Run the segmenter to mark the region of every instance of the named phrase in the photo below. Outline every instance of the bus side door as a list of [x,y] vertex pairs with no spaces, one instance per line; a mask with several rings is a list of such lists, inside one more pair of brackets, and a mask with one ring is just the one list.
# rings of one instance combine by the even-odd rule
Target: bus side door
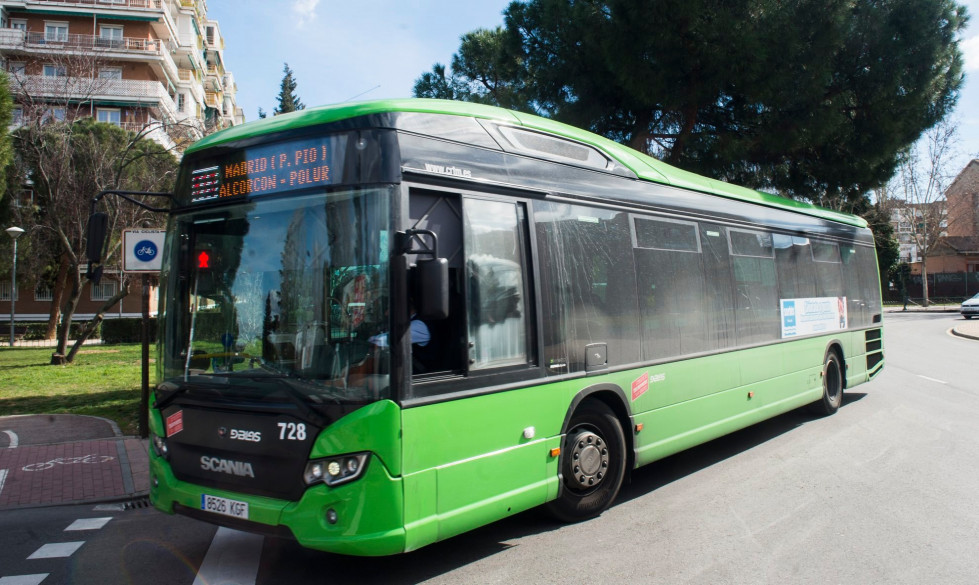
[[[519,388],[542,378],[533,336],[536,311],[530,284],[527,203],[515,200],[412,190],[410,204],[413,227],[435,231],[439,237],[440,255],[448,258],[450,267],[450,315],[447,323],[431,324],[433,343],[440,343],[444,361],[433,370],[414,373],[403,413],[405,516],[409,550],[459,533],[545,502],[550,480],[557,481],[556,459],[549,461],[548,450],[559,445],[564,412],[546,405],[553,400],[546,387]],[[439,334],[448,337],[434,341]]]

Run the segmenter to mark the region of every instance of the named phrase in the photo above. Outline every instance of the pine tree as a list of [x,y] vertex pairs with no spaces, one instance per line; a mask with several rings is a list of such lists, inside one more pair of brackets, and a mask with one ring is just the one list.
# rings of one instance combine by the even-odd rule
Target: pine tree
[[277,98],[279,105],[273,112],[274,115],[303,110],[305,106],[296,94],[297,83],[294,78],[293,73],[287,63],[284,63],[283,73],[283,77],[279,94]]

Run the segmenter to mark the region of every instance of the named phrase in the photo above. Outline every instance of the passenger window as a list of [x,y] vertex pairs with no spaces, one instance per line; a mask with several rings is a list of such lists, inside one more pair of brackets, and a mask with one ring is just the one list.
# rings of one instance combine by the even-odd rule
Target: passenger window
[[534,206],[543,310],[542,353],[547,374],[556,375],[586,370],[586,348],[596,345],[605,347],[607,365],[612,366],[639,361],[639,327],[635,272],[632,250],[632,238],[628,213],[552,202],[535,202]]
[[530,360],[528,349],[528,292],[525,268],[526,214],[522,204],[466,198],[464,205],[464,231],[468,296],[468,309],[469,369],[473,370],[527,364]]

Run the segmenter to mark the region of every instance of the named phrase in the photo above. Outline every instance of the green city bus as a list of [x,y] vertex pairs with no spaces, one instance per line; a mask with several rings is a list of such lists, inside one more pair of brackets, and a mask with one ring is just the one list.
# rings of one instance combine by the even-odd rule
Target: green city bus
[[881,293],[873,237],[863,219],[696,176],[588,132],[535,116],[475,104],[430,100],[386,100],[308,109],[231,128],[198,141],[183,156],[167,230],[162,273],[156,386],[151,399],[151,500],[156,508],[224,526],[294,539],[306,547],[350,555],[385,555],[410,551],[542,504],[565,522],[593,518],[612,505],[629,470],[807,404],[824,415],[840,408],[844,391],[874,378],[883,368]]

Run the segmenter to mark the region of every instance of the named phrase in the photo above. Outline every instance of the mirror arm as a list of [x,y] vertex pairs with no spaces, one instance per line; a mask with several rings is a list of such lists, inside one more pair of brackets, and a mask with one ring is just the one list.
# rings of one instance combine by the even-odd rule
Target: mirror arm
[[[86,277],[97,285],[102,275],[101,259],[102,249],[105,243],[106,213],[98,214],[102,217],[96,221],[97,212],[96,211],[98,201],[107,195],[115,195],[142,208],[155,213],[166,213],[170,209],[153,207],[134,198],[135,197],[161,197],[173,201],[173,193],[115,190],[103,190],[91,199],[88,232],[87,236],[88,256],[88,266]],[[101,241],[92,243],[91,239],[95,232],[99,233]]]

